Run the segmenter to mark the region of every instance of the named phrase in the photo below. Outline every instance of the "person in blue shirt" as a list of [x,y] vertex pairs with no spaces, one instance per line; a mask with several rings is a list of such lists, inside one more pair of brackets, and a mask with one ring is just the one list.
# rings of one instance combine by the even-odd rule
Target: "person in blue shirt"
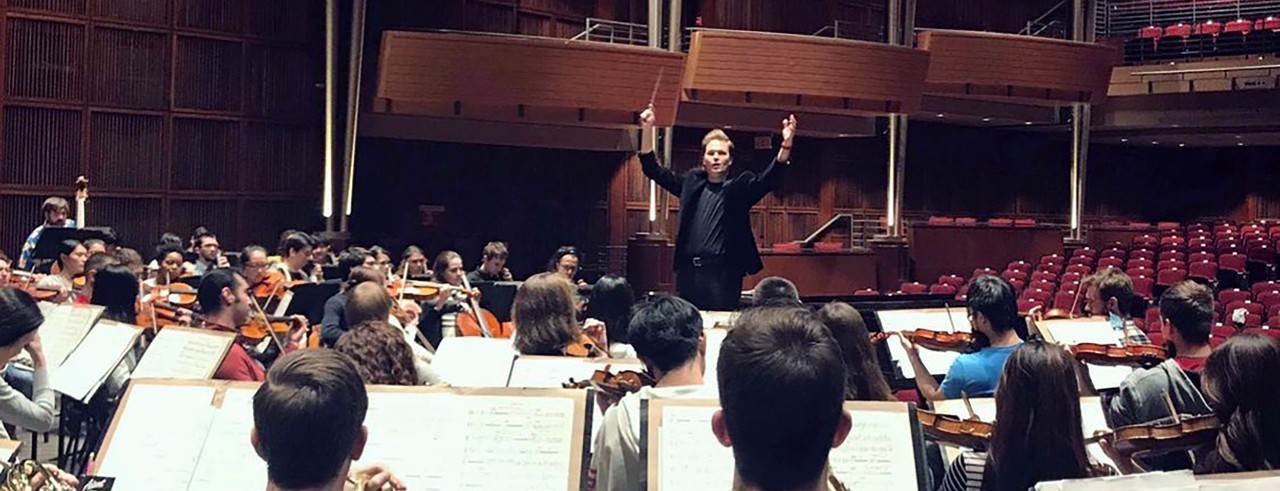
[[968,317],[973,330],[976,345],[982,347],[975,352],[960,355],[952,364],[941,384],[937,382],[921,361],[917,348],[911,340],[904,336],[900,336],[904,348],[908,354],[914,371],[918,389],[923,399],[930,401],[960,398],[962,393],[972,397],[985,397],[993,395],[1005,361],[1021,341],[1016,328],[1024,320],[1017,314],[1016,295],[1012,286],[1002,278],[986,275],[975,279],[968,291]]
[[34,250],[42,233],[45,228],[76,228],[76,222],[69,218],[70,210],[68,202],[63,198],[55,196],[45,200],[41,209],[45,221],[31,232],[24,244],[19,258],[18,269],[28,271],[35,266],[33,256]]

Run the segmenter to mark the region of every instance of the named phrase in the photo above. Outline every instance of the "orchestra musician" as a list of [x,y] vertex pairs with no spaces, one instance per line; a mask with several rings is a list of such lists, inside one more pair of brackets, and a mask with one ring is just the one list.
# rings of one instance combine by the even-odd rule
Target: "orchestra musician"
[[968,292],[967,309],[970,323],[976,336],[986,337],[988,344],[975,352],[963,354],[957,357],[950,367],[941,385],[935,380],[921,360],[916,346],[908,336],[899,336],[902,346],[907,353],[915,373],[917,386],[924,400],[960,399],[962,392],[974,397],[987,397],[994,393],[1004,362],[1021,341],[1015,329],[1024,322],[1017,312],[1016,295],[1012,286],[1002,278],[986,274],[974,280]]
[[636,350],[629,343],[629,324],[635,299],[633,290],[625,278],[616,275],[608,274],[598,280],[592,289],[586,306],[584,326],[590,326],[594,324],[603,324],[609,341],[608,350],[612,357],[621,358],[636,358]]
[[118,247],[114,254],[122,265],[126,266],[137,277],[139,281],[143,281],[147,279],[147,272],[140,254],[136,249],[124,247]]
[[[410,326],[403,328],[394,324],[401,322],[393,316],[393,307],[395,300],[391,298],[381,281],[370,281],[357,284],[349,289],[345,312],[346,326],[358,326],[372,322],[386,324],[396,328],[396,332],[408,350],[411,357],[410,367],[415,375],[416,384],[436,384],[442,381],[441,376],[430,365],[432,355],[415,342],[416,327]],[[340,345],[349,333],[348,333],[342,335],[334,345]],[[360,268],[376,274],[377,269]]]
[[840,347],[846,370],[846,399],[865,401],[895,401],[896,399],[881,370],[876,352],[870,341],[870,336],[864,320],[858,310],[843,302],[830,302],[822,307],[817,314],[830,331]]
[[35,267],[33,255],[36,246],[42,233],[45,228],[77,228],[74,220],[69,218],[70,210],[69,204],[64,198],[55,196],[46,199],[42,205],[41,211],[45,221],[31,232],[24,243],[19,260],[18,269],[29,271]]
[[177,245],[163,243],[157,247],[153,262],[157,264],[158,268],[154,277],[144,282],[145,288],[154,288],[158,286],[168,286],[184,276],[186,270],[183,252]]
[[106,242],[100,239],[92,238],[84,241],[83,244],[86,248],[87,252],[90,257],[95,254],[108,252],[108,248]]
[[60,269],[58,273],[47,275],[37,283],[37,288],[48,288],[55,289],[60,292],[53,300],[56,304],[69,300],[74,289],[74,278],[84,272],[84,267],[87,260],[87,251],[80,242],[68,239],[63,241],[59,245],[59,256],[56,262]]
[[432,272],[428,269],[426,256],[422,249],[414,245],[410,245],[405,248],[401,255],[401,259],[400,263],[396,268],[397,273],[404,272],[408,278],[430,279]]
[[346,271],[347,280],[343,283],[343,289],[325,301],[321,332],[322,342],[325,346],[333,346],[348,329],[346,321],[346,308],[348,291],[357,285],[366,281],[375,282],[381,285],[384,280],[374,264],[374,258],[363,248],[354,247],[346,250],[340,255],[338,263],[340,271]]
[[[95,291],[97,273],[109,266],[118,265],[119,261],[115,256],[102,252],[90,255],[84,266],[84,286],[80,288],[79,294],[75,296],[73,303],[78,304],[90,304]],[[132,291],[136,295],[139,289],[135,287]]]
[[[44,316],[36,301],[28,293],[9,287],[0,287],[0,362],[7,363],[22,352],[26,353],[30,360],[30,370],[10,365],[6,370],[5,378],[10,380],[14,378],[30,380],[30,398],[9,383],[0,383],[0,420],[6,425],[11,425],[38,432],[46,432],[53,428],[58,419],[55,410],[56,395],[50,384],[49,371],[39,336],[38,329],[44,321]],[[10,439],[8,432],[0,424],[0,438]],[[20,375],[13,373],[16,371],[25,372]]]
[[509,253],[507,245],[500,241],[493,241],[486,244],[482,252],[482,262],[475,270],[467,274],[468,281],[473,284],[481,282],[513,281],[513,277],[506,265]]
[[603,325],[597,324],[589,331],[579,325],[577,319],[578,306],[576,288],[563,276],[553,273],[540,273],[523,282],[518,289],[513,302],[512,313],[518,334],[514,338],[514,346],[519,353],[529,355],[596,357],[608,357],[608,339]]
[[304,281],[309,282],[318,281],[311,266],[311,258],[313,247],[311,236],[305,233],[295,231],[284,236],[279,243],[277,251],[281,258],[280,262],[272,266],[273,270],[282,273],[286,282]]
[[677,297],[660,295],[637,309],[631,324],[634,328],[632,341],[637,355],[657,383],[652,387],[643,387],[638,392],[627,395],[606,410],[592,457],[591,466],[597,491],[643,491],[641,475],[642,463],[640,452],[642,411],[640,400],[645,399],[698,398],[715,398],[715,389],[704,386],[706,340],[700,312],[690,303]]
[[405,490],[405,485],[381,464],[356,466],[353,462],[361,458],[369,435],[364,422],[368,406],[368,397],[357,367],[348,357],[331,350],[305,350],[283,357],[269,372],[253,397],[254,426],[250,434],[250,441],[257,454],[267,463],[268,491],[333,490],[360,491]]
[[761,280],[752,290],[752,306],[773,305],[800,305],[801,301],[797,287],[788,279],[776,276],[770,276]]
[[[229,269],[215,269],[204,276],[197,293],[197,298],[203,317],[203,324],[206,329],[239,334],[239,328],[249,321],[252,313],[248,291],[248,284],[242,274]],[[261,363],[252,356],[245,345],[247,340],[238,338],[215,373],[214,379],[225,380],[262,382],[265,378],[265,371]],[[284,350],[285,354],[297,349],[304,330],[296,325],[290,332]]]
[[252,289],[268,279],[268,272],[269,266],[268,259],[269,255],[264,247],[257,245],[249,245],[242,248],[241,255],[240,271]]
[[585,280],[576,277],[579,272],[580,256],[576,248],[571,246],[562,246],[555,251],[548,262],[546,272],[557,274],[572,282],[576,281],[576,285],[586,285]]
[[463,258],[456,252],[446,250],[437,255],[432,269],[438,281],[447,286],[436,296],[435,300],[423,306],[418,326],[424,336],[432,346],[438,346],[443,338],[457,336],[457,316],[459,312],[471,310],[463,291]]
[[386,278],[391,278],[395,275],[392,269],[392,260],[388,251],[383,247],[375,245],[369,248],[369,252],[375,259],[376,267],[381,270]]
[[748,171],[730,179],[728,174],[733,163],[731,139],[720,129],[713,130],[704,137],[702,166],[681,176],[660,165],[654,153],[656,140],[654,107],[650,105],[640,116],[642,124],[640,158],[644,174],[668,192],[680,198],[679,226],[675,242],[675,268],[678,294],[705,310],[733,310],[738,306],[743,276],[761,271],[763,267],[751,228],[749,211],[751,207],[779,185],[789,164],[797,120],[793,114],[782,121],[782,145],[774,161],[759,176]]
[[311,260],[312,264],[320,266],[332,266],[336,262],[333,254],[331,242],[326,238],[318,234],[312,234],[311,237],[314,244],[311,255]]
[[852,429],[851,415],[843,409],[845,376],[839,347],[813,312],[803,307],[786,306],[751,309],[742,314],[723,342],[717,368],[720,408],[712,415],[712,431],[721,444],[732,449],[735,462],[734,489],[748,491],[782,490],[801,491],[845,490],[844,486],[830,474],[828,462],[831,449],[840,446]]
[[197,258],[192,264],[191,269],[191,273],[197,276],[202,276],[212,269],[229,267],[229,263],[226,257],[221,255],[222,251],[217,236],[209,232],[200,235],[195,238],[195,250]]
[[419,379],[412,350],[409,343],[405,341],[399,329],[382,319],[382,321],[369,321],[359,324],[341,338],[333,349],[339,353],[346,355],[354,361],[361,377],[365,384],[374,385],[395,385],[410,386],[419,385]]
[[1134,295],[1132,281],[1128,275],[1116,268],[1107,268],[1083,279],[1080,287],[1085,288],[1087,308],[1092,315],[1106,316],[1113,329],[1124,334],[1126,344],[1147,345],[1151,344],[1149,337],[1133,322],[1131,313]]
[[950,464],[939,491],[964,491],[978,489],[1020,490],[1033,488],[1038,482],[1093,477],[1109,474],[1088,459],[1081,430],[1082,420],[1074,360],[1067,350],[1037,338],[1018,345],[1002,368],[999,390],[995,392],[996,414],[989,450],[985,452],[967,451]]
[[0,251],[0,287],[9,285],[12,272],[12,263],[9,257],[2,251]]

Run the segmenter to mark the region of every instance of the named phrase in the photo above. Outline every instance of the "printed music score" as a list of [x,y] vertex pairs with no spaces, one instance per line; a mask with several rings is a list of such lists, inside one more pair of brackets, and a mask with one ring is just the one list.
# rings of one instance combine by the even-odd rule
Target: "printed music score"
[[252,399],[256,388],[230,387],[223,394],[221,406],[216,409],[198,462],[193,470],[187,491],[219,491],[235,489],[253,490],[264,489],[268,481],[265,463],[256,453],[248,437],[253,427]]
[[140,327],[103,320],[90,330],[78,347],[68,356],[60,366],[50,371],[51,387],[58,392],[81,401],[88,401],[126,355],[136,344],[141,332]]
[[[1085,343],[1092,343],[1110,345],[1123,345],[1121,335],[1114,330],[1107,320],[1100,318],[1060,319],[1038,321],[1036,325],[1047,340],[1068,346]],[[1097,390],[1117,389],[1134,370],[1131,366],[1103,366],[1088,364],[1089,375]]]
[[[648,401],[648,427],[644,437],[649,439],[648,481],[646,488],[651,491],[675,491],[693,489],[728,489],[732,487],[734,462],[731,448],[720,445],[711,430],[711,417],[720,406],[715,400],[664,399]],[[851,413],[854,424],[853,430],[842,445],[832,450],[829,458],[833,474],[851,489],[891,489],[914,490],[920,489],[919,473],[922,465],[913,430],[911,406],[904,403],[882,402],[846,402],[845,410]]]
[[44,323],[39,327],[42,348],[49,367],[59,367],[81,342],[101,316],[104,310],[102,306],[76,305],[66,304],[57,306],[47,311]]
[[[968,320],[966,310],[961,308],[941,309],[880,310],[876,312],[883,332],[892,332],[911,331],[921,328],[945,332],[958,332],[971,332],[971,327]],[[932,375],[945,375],[960,353],[937,351],[919,348],[920,360]],[[914,378],[915,372],[906,352],[898,339],[892,338],[884,341],[892,359],[900,370],[904,378]]]
[[606,358],[600,359],[553,356],[519,356],[515,361],[507,386],[515,388],[559,388],[571,379],[576,380],[588,380],[596,370],[604,369],[607,364],[615,372],[626,370],[644,371],[644,365],[637,359],[628,359]]
[[161,329],[144,354],[131,377],[133,378],[208,379],[212,377],[235,340],[235,334],[208,330],[172,326]]
[[181,386],[135,384],[131,387],[103,446],[101,462],[95,471],[97,475],[116,478],[115,489],[127,490],[144,489],[155,491],[186,491],[192,475],[198,464],[216,409],[210,404],[217,392],[214,386]]
[[509,339],[474,337],[450,337],[442,340],[432,362],[432,367],[437,370],[444,382],[456,387],[505,387],[511,374],[511,370],[517,354]]
[[[1102,406],[1102,400],[1099,396],[1080,397],[1080,403],[1082,423],[1082,432],[1085,438],[1092,437],[1096,431],[1104,431],[1109,429]],[[993,423],[996,419],[996,407],[994,398],[978,398],[969,400],[974,412],[980,420]],[[934,402],[936,412],[940,414],[950,414],[965,419],[969,417],[968,411],[965,406],[963,400],[944,400]],[[1113,463],[1097,443],[1086,445],[1086,451],[1093,460],[1100,463],[1108,464]],[[949,462],[959,455],[957,450],[953,447],[944,444],[944,455]]]

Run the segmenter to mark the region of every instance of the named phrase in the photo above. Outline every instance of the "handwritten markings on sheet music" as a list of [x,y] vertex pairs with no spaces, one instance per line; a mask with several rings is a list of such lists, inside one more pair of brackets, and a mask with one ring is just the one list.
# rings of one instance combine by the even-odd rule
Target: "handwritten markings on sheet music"
[[499,491],[513,489],[568,490],[573,437],[574,403],[572,399],[500,396],[388,393],[370,393],[370,415],[365,419],[371,435],[362,462],[383,462],[405,480],[410,489]]
[[216,391],[214,387],[201,387],[150,385],[134,385],[130,392],[125,412],[117,424],[111,443],[96,474],[116,477],[116,490],[146,489],[150,491],[185,491],[200,458],[215,410],[210,404]]
[[133,372],[131,378],[209,379],[221,362],[233,337],[211,332],[204,332],[188,329],[165,328],[159,332]]

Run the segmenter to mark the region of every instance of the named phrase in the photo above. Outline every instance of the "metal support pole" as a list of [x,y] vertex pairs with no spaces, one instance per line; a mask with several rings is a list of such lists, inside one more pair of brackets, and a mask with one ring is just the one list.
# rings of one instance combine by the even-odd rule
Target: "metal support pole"
[[[662,0],[649,0],[648,33],[649,47],[658,49],[662,48],[662,32],[663,21],[662,10],[663,4]],[[661,231],[655,229],[655,223],[657,219],[658,200],[656,183],[650,179],[648,186],[649,218],[647,229],[650,234]],[[669,148],[669,128],[662,133],[667,136],[664,140],[663,161],[669,166],[670,153],[667,149]]]
[[[908,117],[904,114],[893,114],[888,116],[888,181],[885,223],[889,237],[898,238],[904,236],[904,229],[902,217],[908,134]],[[888,44],[899,46],[912,46],[914,42],[914,26],[915,0],[890,0],[888,12]]]
[[335,86],[336,46],[337,0],[327,0],[326,5],[324,102],[324,124],[323,175],[322,214],[326,222],[326,231],[332,232],[334,228],[333,214],[334,208],[334,196],[333,181],[334,109],[336,102]]
[[[1091,105],[1087,103],[1076,103],[1071,106],[1072,130],[1070,181],[1070,197],[1069,238],[1075,241],[1084,240],[1083,221],[1088,157],[1091,123]],[[1093,17],[1094,2],[1087,0],[1073,0],[1072,21],[1072,36],[1074,41],[1093,42],[1094,34],[1089,24]]]
[[351,51],[349,61],[347,114],[345,146],[344,151],[343,210],[340,223],[340,232],[348,232],[348,221],[353,209],[353,191],[356,166],[356,151],[360,105],[361,78],[365,27],[366,0],[352,0]]

